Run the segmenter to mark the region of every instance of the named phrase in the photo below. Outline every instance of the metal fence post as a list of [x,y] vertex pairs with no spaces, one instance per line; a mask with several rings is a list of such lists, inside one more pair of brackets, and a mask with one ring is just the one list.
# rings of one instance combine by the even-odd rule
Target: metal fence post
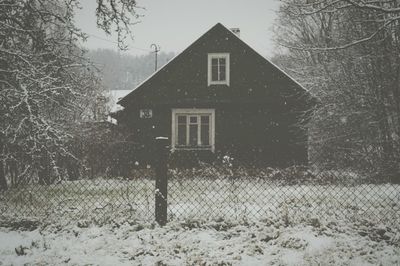
[[167,187],[168,183],[167,176],[167,168],[168,146],[168,137],[156,137],[155,143],[156,148],[155,161],[155,172],[156,176],[155,191],[155,218],[157,223],[162,226],[167,223]]

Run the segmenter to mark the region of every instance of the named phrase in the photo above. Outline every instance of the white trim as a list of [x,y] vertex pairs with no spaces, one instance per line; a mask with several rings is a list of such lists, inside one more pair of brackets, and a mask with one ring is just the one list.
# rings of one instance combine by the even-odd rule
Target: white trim
[[[208,86],[213,85],[230,85],[230,54],[228,53],[208,53],[208,62],[207,66],[208,72],[207,70],[208,76]],[[211,62],[213,58],[225,58],[226,62],[226,71],[225,80],[223,81],[212,81],[212,66]]]
[[[201,147],[197,148],[190,148],[186,147],[182,148],[178,148],[175,146],[176,140],[177,125],[177,121],[176,119],[177,115],[188,115],[187,118],[192,114],[196,114],[198,115],[205,114],[209,114],[210,116],[209,126],[210,126],[209,140],[211,149],[212,152],[216,151],[215,150],[215,109],[208,109],[200,108],[198,109],[194,108],[190,109],[182,108],[173,108],[171,114],[172,112],[171,135],[171,146],[173,151],[177,149],[188,150],[200,150],[202,149]],[[200,134],[198,134],[198,142],[200,138]],[[203,148],[209,150],[210,148]],[[190,127],[187,127],[187,131],[188,129]],[[187,136],[189,135],[187,132]],[[197,122],[200,123],[200,121]]]

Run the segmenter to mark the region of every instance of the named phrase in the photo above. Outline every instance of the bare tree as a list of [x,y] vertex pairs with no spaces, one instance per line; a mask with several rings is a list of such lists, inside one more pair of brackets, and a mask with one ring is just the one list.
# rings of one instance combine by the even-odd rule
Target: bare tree
[[333,17],[337,14],[340,16],[347,13],[357,12],[366,15],[362,20],[357,16],[348,18],[351,23],[360,24],[358,23],[370,22],[379,26],[373,28],[373,30],[364,32],[360,35],[354,36],[349,40],[339,40],[336,45],[316,46],[318,45],[307,46],[307,49],[323,51],[345,49],[355,45],[357,45],[379,38],[379,35],[382,31],[391,30],[398,27],[400,22],[400,2],[396,0],[378,1],[352,0],[326,0],[306,1],[302,0],[296,1],[285,1],[283,0],[284,12],[289,13],[293,17],[329,17]]
[[[18,180],[28,180],[35,178],[44,185],[61,178],[59,157],[76,158],[67,148],[66,144],[71,136],[68,133],[67,123],[90,117],[89,111],[101,95],[101,91],[91,63],[85,59],[84,52],[77,42],[85,38],[85,34],[80,31],[73,22],[74,12],[79,6],[76,0],[62,1],[52,1],[30,0],[24,1],[0,0],[0,154],[0,189],[7,189],[7,181],[5,175],[5,166],[7,162],[17,162],[19,169]],[[124,36],[130,33],[131,17],[136,18],[135,1],[115,0],[98,1],[97,13],[99,27],[110,33],[112,26],[116,27],[120,47],[124,47]]]
[[395,177],[399,172],[400,147],[399,143],[400,127],[400,82],[399,54],[400,50],[399,35],[399,23],[397,1],[373,2],[351,1],[323,1],[307,2],[294,0],[284,2],[281,9],[279,24],[276,29],[278,42],[287,50],[275,59],[308,87],[321,101],[311,120],[312,152],[326,167],[347,167],[385,176],[391,175]]

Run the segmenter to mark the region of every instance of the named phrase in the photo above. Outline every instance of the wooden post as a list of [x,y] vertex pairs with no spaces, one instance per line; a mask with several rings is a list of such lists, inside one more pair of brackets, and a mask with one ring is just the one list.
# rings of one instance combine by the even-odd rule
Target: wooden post
[[167,187],[168,183],[167,176],[167,168],[168,146],[168,137],[156,137],[155,143],[156,148],[155,159],[155,172],[156,176],[155,193],[155,217],[156,221],[159,225],[164,226],[167,222]]

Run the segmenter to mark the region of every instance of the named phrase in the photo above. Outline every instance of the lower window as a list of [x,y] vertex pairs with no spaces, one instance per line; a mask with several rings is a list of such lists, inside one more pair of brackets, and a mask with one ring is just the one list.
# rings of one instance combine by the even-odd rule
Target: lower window
[[172,147],[175,149],[207,149],[214,150],[214,116],[215,114],[214,109],[172,109]]

